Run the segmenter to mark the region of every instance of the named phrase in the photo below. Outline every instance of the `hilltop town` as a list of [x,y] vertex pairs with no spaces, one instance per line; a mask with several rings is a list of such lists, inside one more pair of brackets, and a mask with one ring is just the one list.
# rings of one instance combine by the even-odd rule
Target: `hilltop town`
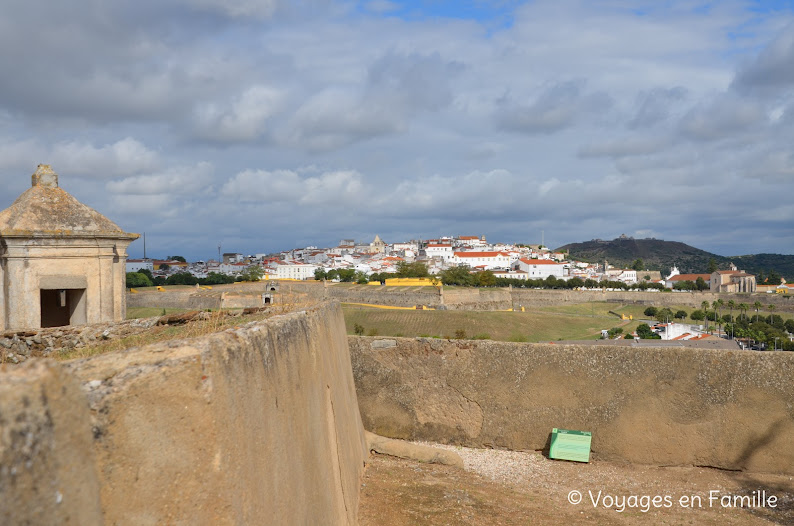
[[[378,235],[368,244],[349,239],[342,239],[337,246],[324,248],[312,246],[293,249],[274,254],[245,255],[241,253],[224,253],[216,260],[188,262],[181,258],[160,260],[152,259],[127,259],[127,272],[136,273],[142,271],[156,280],[151,284],[190,284],[213,277],[219,282],[247,279],[275,279],[304,280],[323,279],[361,283],[380,282],[397,275],[408,277],[435,277],[445,284],[506,285],[560,288],[595,288],[657,290],[694,290],[716,292],[794,292],[791,285],[782,280],[767,284],[757,283],[755,276],[731,265],[727,268],[717,270],[716,265],[697,274],[682,274],[675,266],[663,275],[659,270],[648,270],[639,258],[628,268],[612,266],[606,261],[595,263],[571,259],[567,251],[554,251],[543,245],[489,243],[484,236],[460,236],[386,243]],[[467,274],[479,277],[468,282],[459,280],[465,268]]]

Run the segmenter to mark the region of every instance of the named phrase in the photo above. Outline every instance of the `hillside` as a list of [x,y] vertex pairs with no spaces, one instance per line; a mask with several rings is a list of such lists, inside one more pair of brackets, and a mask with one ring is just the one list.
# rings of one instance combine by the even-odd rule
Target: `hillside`
[[611,265],[629,267],[636,259],[642,259],[648,270],[660,270],[665,275],[672,266],[677,266],[682,273],[703,273],[707,272],[709,262],[713,257],[719,269],[727,269],[731,262],[741,269],[753,274],[757,274],[762,271],[765,275],[773,270],[790,281],[794,281],[794,255],[762,254],[727,257],[711,253],[680,242],[651,239],[633,239],[626,236],[612,240],[594,240],[578,243],[571,243],[558,248],[557,251],[568,251],[571,258],[587,262],[600,263],[606,259]]

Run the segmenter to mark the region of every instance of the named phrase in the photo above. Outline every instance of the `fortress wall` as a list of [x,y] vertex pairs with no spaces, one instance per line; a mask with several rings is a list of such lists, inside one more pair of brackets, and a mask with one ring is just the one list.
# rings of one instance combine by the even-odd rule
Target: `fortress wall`
[[[11,523],[61,524],[64,507],[50,506],[52,481],[67,480],[57,487],[86,488],[82,497],[62,492],[74,505],[73,524],[101,524],[95,515],[99,509],[106,524],[355,524],[360,480],[367,453],[357,403],[341,310],[337,304],[325,305],[195,339],[161,343],[62,364],[46,363],[55,380],[33,374],[43,361],[31,360],[22,367],[0,371],[0,387],[10,386],[8,378],[21,375],[30,387],[0,388],[0,418],[24,408],[23,394],[31,400],[29,421],[41,421],[42,440],[50,440],[56,447],[31,448],[23,437],[8,441],[4,419],[0,454],[5,468],[7,459],[29,459],[36,469],[25,473],[31,482],[9,486],[7,472],[0,470],[0,513],[7,513],[8,504],[24,503]],[[61,380],[72,385],[71,399],[60,395]],[[54,382],[44,398],[45,382]],[[80,509],[91,515],[74,516]]]
[[326,297],[342,302],[379,304],[402,307],[412,307],[418,305],[424,305],[432,307],[436,307],[441,304],[441,297],[436,287],[394,287],[361,285],[356,287],[331,285],[326,288]]
[[362,419],[367,430],[387,437],[519,450],[540,450],[546,447],[553,427],[592,431],[593,458],[659,465],[689,465],[794,474],[794,353],[566,345],[349,336],[349,341]]
[[784,295],[760,293],[750,294],[746,293],[736,294],[701,292],[671,292],[667,293],[616,291],[539,290],[531,289],[518,289],[514,288],[511,293],[514,304],[520,304],[526,307],[533,307],[556,306],[568,303],[603,302],[610,302],[628,304],[651,305],[660,307],[676,305],[686,305],[692,308],[700,308],[702,301],[713,302],[721,298],[726,304],[729,300],[734,300],[736,304],[745,303],[751,306],[756,300],[764,304],[763,311],[770,304],[774,304],[779,311],[794,311],[794,297],[788,297]]
[[27,524],[61,524],[92,525],[103,523],[99,495],[99,484],[93,448],[89,410],[78,382],[52,360],[36,360],[17,367],[1,366],[0,371],[0,524],[8,525]]

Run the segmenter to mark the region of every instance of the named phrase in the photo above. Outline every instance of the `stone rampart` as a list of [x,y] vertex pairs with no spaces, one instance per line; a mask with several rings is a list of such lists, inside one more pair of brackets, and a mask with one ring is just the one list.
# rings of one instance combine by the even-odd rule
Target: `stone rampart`
[[47,360],[34,360],[0,370],[0,517],[2,524],[311,524],[355,524],[360,480],[367,451],[355,393],[341,309],[336,304],[325,305],[195,339],[162,343],[60,364]]
[[794,353],[711,350],[674,348],[634,348],[399,338],[348,337],[362,418],[367,430],[387,437],[519,450],[543,450],[547,445],[553,427],[593,431],[592,449],[594,458],[647,464],[711,466],[725,469],[794,474]]

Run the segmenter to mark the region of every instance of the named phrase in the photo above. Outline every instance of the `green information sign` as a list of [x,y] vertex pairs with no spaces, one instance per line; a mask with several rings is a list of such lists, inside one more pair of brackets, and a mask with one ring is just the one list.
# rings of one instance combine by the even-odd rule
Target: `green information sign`
[[590,432],[560,429],[554,428],[551,437],[549,458],[582,462],[589,462],[592,433]]

